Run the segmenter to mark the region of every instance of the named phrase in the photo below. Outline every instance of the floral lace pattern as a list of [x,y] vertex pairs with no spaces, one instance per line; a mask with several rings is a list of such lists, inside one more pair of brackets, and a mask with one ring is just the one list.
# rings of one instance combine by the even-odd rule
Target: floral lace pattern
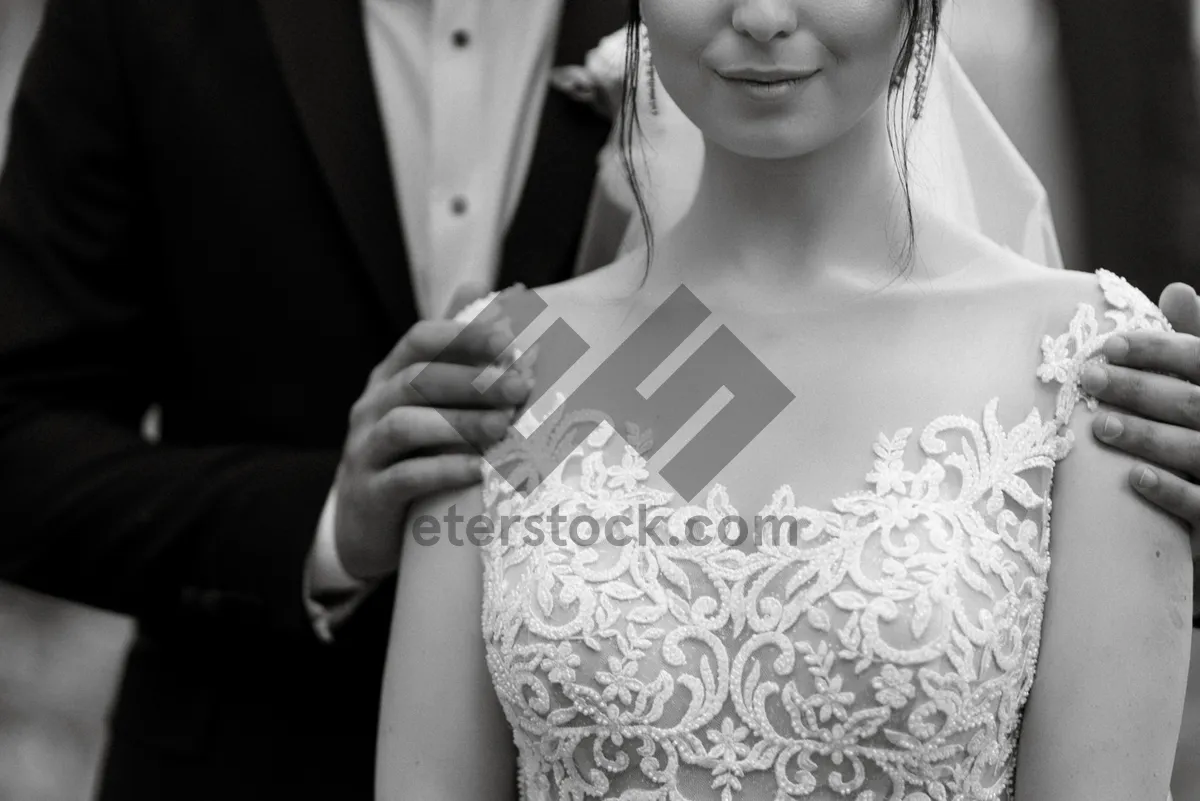
[[[1078,377],[1113,332],[1168,327],[1157,308],[1119,277],[1099,272],[1109,328],[1104,333],[1094,308],[1082,303],[1064,335],[1044,338],[1040,379],[1060,384],[1055,419],[1043,420],[1037,409],[1008,431],[998,421],[994,399],[978,421],[965,416],[939,416],[916,437],[920,459],[905,459],[914,435],[910,428],[878,437],[863,489],[836,497],[825,509],[799,505],[785,484],[754,520],[761,534],[751,549],[729,544],[712,530],[721,519],[739,514],[719,484],[701,505],[676,505],[674,494],[654,487],[643,455],[651,433],[632,426],[621,439],[606,422],[569,454],[558,453],[568,429],[585,421],[553,413],[544,421],[522,420],[528,440],[510,439],[491,452],[484,468],[484,507],[506,534],[485,547],[483,627],[489,670],[518,745],[522,794],[527,801],[617,799],[621,801],[851,798],[857,801],[937,801],[1009,798],[1022,708],[1034,678],[1050,561],[1050,484],[1055,464],[1070,451],[1069,415],[1081,396]],[[607,528],[627,537],[550,537],[543,523],[557,510],[561,521],[628,519]],[[530,475],[547,476],[528,497],[514,490]],[[708,519],[703,538],[686,539],[698,514]],[[642,525],[660,536],[639,537]]]

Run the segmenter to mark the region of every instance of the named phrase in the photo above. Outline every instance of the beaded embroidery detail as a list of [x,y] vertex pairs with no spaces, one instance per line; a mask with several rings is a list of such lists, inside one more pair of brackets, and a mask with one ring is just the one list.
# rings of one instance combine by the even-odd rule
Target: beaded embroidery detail
[[[753,550],[726,545],[705,525],[706,545],[687,542],[684,526],[698,514],[715,521],[738,513],[719,484],[700,506],[674,506],[672,493],[651,487],[643,453],[651,433],[630,428],[622,441],[605,422],[561,464],[555,450],[575,421],[551,415],[539,428],[528,414],[519,427],[529,440],[507,440],[491,452],[484,468],[484,508],[507,533],[484,548],[483,633],[491,677],[518,744],[522,795],[528,801],[611,799],[622,801],[849,798],[859,801],[939,801],[1008,798],[1021,713],[1035,673],[1049,567],[1050,482],[1055,463],[1070,451],[1069,415],[1080,398],[1079,375],[1113,333],[1168,326],[1158,309],[1125,281],[1103,270],[1098,275],[1112,326],[1104,333],[1094,307],[1081,303],[1065,335],[1043,339],[1039,379],[1060,384],[1054,420],[1043,420],[1037,409],[1008,431],[996,419],[997,399],[986,405],[981,421],[955,415],[936,418],[919,434],[920,460],[906,460],[912,429],[879,436],[864,489],[842,495],[823,508],[797,505],[793,489],[782,485],[758,517],[767,521]],[[585,515],[602,522],[639,513],[661,524],[665,542],[643,541],[631,530],[624,545],[607,539],[590,546],[565,535],[551,543],[548,525],[533,522],[557,508],[565,522]],[[531,471],[548,476],[529,497],[513,491]]]

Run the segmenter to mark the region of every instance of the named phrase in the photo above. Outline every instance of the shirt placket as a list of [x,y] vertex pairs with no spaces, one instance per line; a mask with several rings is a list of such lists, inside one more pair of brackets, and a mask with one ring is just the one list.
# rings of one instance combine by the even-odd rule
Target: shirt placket
[[432,115],[429,214],[432,280],[437,290],[432,301],[441,308],[426,309],[426,315],[441,316],[454,288],[463,278],[474,277],[484,270],[487,201],[482,184],[486,158],[487,105],[485,94],[486,65],[481,40],[483,36],[480,0],[446,0],[435,3],[432,23],[430,101]]

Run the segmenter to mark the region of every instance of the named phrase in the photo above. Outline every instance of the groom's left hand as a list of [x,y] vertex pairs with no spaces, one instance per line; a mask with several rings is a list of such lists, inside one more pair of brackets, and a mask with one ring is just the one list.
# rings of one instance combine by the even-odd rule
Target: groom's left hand
[[1200,300],[1189,286],[1175,283],[1165,289],[1159,305],[1176,332],[1139,331],[1111,338],[1104,346],[1109,365],[1084,374],[1084,390],[1119,410],[1097,414],[1092,431],[1099,440],[1143,460],[1132,468],[1128,478],[1133,488],[1150,501],[1187,522],[1192,528],[1193,554],[1200,554],[1200,447]]

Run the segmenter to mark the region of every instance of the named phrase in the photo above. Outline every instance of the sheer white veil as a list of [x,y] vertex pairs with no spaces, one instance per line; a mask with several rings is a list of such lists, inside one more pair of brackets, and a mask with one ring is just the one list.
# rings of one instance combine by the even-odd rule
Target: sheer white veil
[[1063,262],[1045,188],[985,104],[947,45],[943,43],[937,50],[923,117],[915,126],[909,144],[910,192],[938,213],[1044,266],[1062,268]]
[[[915,202],[1044,266],[1062,268],[1063,262],[1045,188],[996,120],[943,39],[936,50],[923,117],[913,126],[908,142],[910,191]],[[678,220],[690,204],[698,184],[704,144],[701,135],[658,84],[658,114],[650,114],[644,92],[639,92],[642,159],[638,158],[640,182],[655,230],[662,230]],[[635,208],[615,138],[606,146],[600,157],[598,192],[619,207]],[[641,245],[643,237],[636,213],[621,246],[622,253]]]

